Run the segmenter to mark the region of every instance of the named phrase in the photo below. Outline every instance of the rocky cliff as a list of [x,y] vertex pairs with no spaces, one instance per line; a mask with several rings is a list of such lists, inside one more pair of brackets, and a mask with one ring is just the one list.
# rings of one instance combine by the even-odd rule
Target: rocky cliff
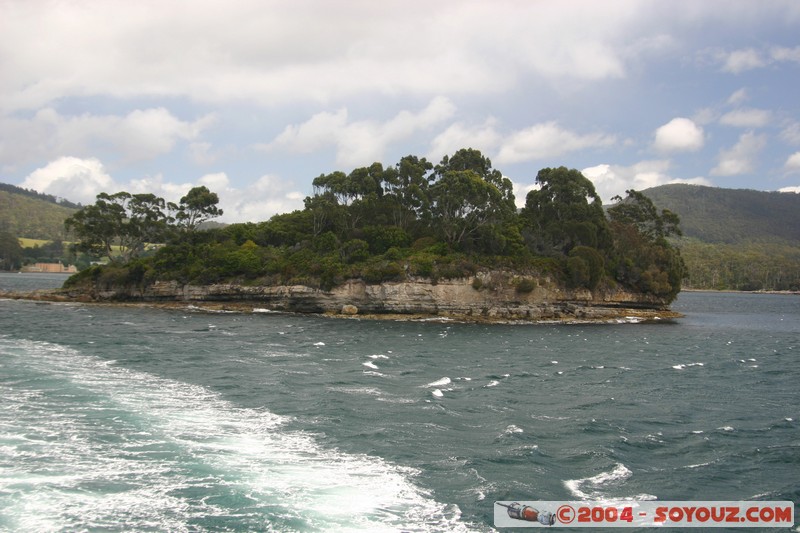
[[117,287],[65,292],[68,297],[98,301],[114,301],[216,303],[245,304],[277,311],[355,315],[418,315],[441,316],[477,320],[519,320],[534,321],[557,320],[597,320],[628,316],[649,317],[667,317],[676,315],[668,311],[665,302],[653,297],[616,289],[594,291],[565,289],[547,278],[520,277],[512,272],[481,272],[472,278],[432,281],[424,278],[369,284],[359,280],[350,280],[328,291],[300,285],[284,286],[266,286],[231,284],[217,284],[205,286],[182,285],[175,281],[161,281],[145,287]]

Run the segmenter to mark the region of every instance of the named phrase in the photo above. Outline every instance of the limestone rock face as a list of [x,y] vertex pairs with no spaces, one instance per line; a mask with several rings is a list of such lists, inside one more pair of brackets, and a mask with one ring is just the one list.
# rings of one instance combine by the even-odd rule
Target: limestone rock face
[[359,310],[356,306],[349,304],[347,304],[343,306],[342,305],[341,314],[346,315],[357,315]]
[[115,288],[92,291],[94,300],[212,302],[248,302],[274,310],[308,313],[331,313],[347,315],[396,314],[413,314],[519,320],[594,319],[620,313],[613,310],[665,310],[666,302],[654,297],[618,289],[590,291],[585,289],[567,289],[547,278],[524,278],[511,271],[478,272],[476,277],[433,281],[426,278],[412,278],[404,281],[369,284],[359,280],[350,280],[328,291],[301,285],[261,286],[254,285],[218,284],[204,286],[182,285],[175,281],[163,281],[141,288]]

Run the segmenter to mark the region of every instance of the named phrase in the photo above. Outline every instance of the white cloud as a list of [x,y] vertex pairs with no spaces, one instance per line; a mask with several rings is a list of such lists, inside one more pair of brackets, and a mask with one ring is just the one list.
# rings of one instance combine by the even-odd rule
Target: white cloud
[[[609,3],[580,0],[565,2],[521,2],[517,0],[486,2],[457,0],[389,2],[304,2],[251,0],[187,2],[36,2],[8,0],[2,3],[2,19],[8,21],[0,35],[0,62],[4,67],[0,87],[0,107],[9,110],[38,109],[65,98],[102,95],[116,99],[139,97],[187,98],[197,103],[243,102],[273,107],[297,101],[330,104],[349,96],[378,93],[387,95],[498,94],[531,78],[549,85],[623,79],[645,58],[683,47],[681,29],[702,24],[713,26],[726,17],[725,26],[744,26],[785,13],[786,6],[722,8],[715,2],[699,6],[682,3],[680,9],[626,0]],[[742,68],[742,51],[732,52],[728,68]]]
[[341,109],[334,113],[321,112],[314,115],[307,121],[301,124],[288,126],[271,142],[260,147],[267,150],[285,150],[291,153],[309,153],[329,145],[334,144],[341,133],[348,125],[348,113],[346,109]]
[[189,157],[193,163],[199,166],[206,166],[212,164],[218,160],[219,154],[213,152],[211,143],[207,142],[193,142],[188,147]]
[[769,124],[772,118],[772,113],[767,110],[747,108],[733,110],[727,113],[720,118],[720,123],[729,126],[749,128],[756,128],[763,127]]
[[462,122],[457,122],[452,124],[432,140],[430,149],[426,157],[430,162],[437,163],[446,155],[450,155],[462,148],[473,148],[480,151],[485,155],[492,153],[501,142],[501,135],[496,128],[496,120],[490,117],[480,125],[469,125]]
[[625,198],[625,191],[631,189],[640,191],[649,188],[672,183],[688,183],[700,185],[711,185],[710,181],[703,177],[697,177],[689,179],[676,178],[668,174],[670,163],[666,160],[647,160],[628,166],[603,164],[583,169],[582,173],[592,181],[598,194],[605,203],[610,203],[612,198],[618,195]]
[[[327,2],[298,3],[277,1],[131,3],[111,0],[97,3],[4,2],[2,19],[10,21],[0,36],[4,73],[0,86],[0,106],[10,109],[36,109],[64,97],[102,95],[115,97],[150,96],[186,97],[202,102],[247,101],[271,106],[289,101],[330,102],[346,96],[368,92],[425,94],[498,92],[516,82],[519,71],[550,78],[597,80],[624,77],[626,61],[653,48],[636,44],[651,37],[651,32],[635,22],[652,17],[628,1],[612,7],[582,1],[579,9],[535,3],[503,2],[492,4],[446,0],[432,4],[420,0],[401,3]],[[621,27],[633,28],[634,38],[620,38]],[[18,46],[36,34],[36,46]]]
[[780,47],[773,47],[770,51],[771,58],[775,61],[782,62],[787,61],[800,63],[800,46],[792,48]]
[[303,208],[303,200],[306,195],[292,189],[292,185],[276,176],[268,175],[262,176],[253,183],[241,188],[234,188],[230,187],[220,188],[212,187],[209,181],[222,183],[221,176],[217,175],[213,177],[206,176],[202,179],[212,191],[217,192],[220,197],[220,206],[224,212],[223,216],[218,220],[228,222],[259,222],[267,220],[276,214],[286,213]]
[[31,173],[20,186],[87,205],[95,203],[97,194],[104,192],[111,194],[124,190],[133,193],[150,193],[176,203],[195,185],[204,185],[220,196],[220,206],[225,214],[217,220],[228,222],[254,222],[266,220],[275,214],[301,209],[306,195],[293,189],[291,182],[267,175],[261,177],[253,183],[240,187],[233,186],[225,171],[201,176],[196,183],[185,182],[181,183],[165,182],[161,174],[134,179],[126,183],[119,183],[110,176],[101,162],[95,158],[83,159],[72,157],[62,157]]
[[[127,191],[133,194],[144,193],[150,193],[163,198],[167,201],[177,203],[181,197],[185,195],[194,185],[188,182],[181,183],[165,182],[162,174],[157,174],[153,176],[147,176],[140,178],[130,180],[128,183],[120,185],[119,189]],[[115,190],[107,190],[104,192],[118,192]]]
[[723,71],[738,74],[745,71],[762,67],[766,65],[767,61],[763,58],[759,52],[749,47],[748,49],[736,50],[725,55],[723,62]]
[[625,197],[625,191],[632,189],[639,191],[672,183],[690,183],[696,185],[711,185],[711,182],[702,176],[688,179],[670,176],[668,172],[670,165],[669,161],[661,159],[642,161],[631,166],[613,165],[604,164],[582,169],[582,174],[591,180],[603,203],[609,204],[614,196]]
[[768,48],[763,48],[759,50],[752,48],[740,49],[728,52],[726,51],[718,51],[715,53],[717,61],[721,62],[723,71],[736,74],[784,62],[793,62],[800,63],[800,46],[792,48],[773,46]]
[[528,128],[513,133],[504,140],[497,156],[498,163],[515,163],[555,157],[568,153],[589,148],[606,147],[615,144],[618,140],[612,135],[599,133],[579,134],[561,127],[554,121],[534,125]]
[[62,157],[36,170],[26,177],[20,186],[22,187],[64,198],[70,201],[86,204],[94,203],[96,195],[101,192],[118,193],[118,187],[99,160],[93,158],[87,159],[82,159],[74,157]]
[[150,192],[176,203],[193,187],[203,185],[218,194],[220,201],[218,205],[224,211],[223,215],[216,220],[227,223],[244,222],[258,222],[266,220],[275,214],[288,212],[303,208],[303,200],[306,195],[293,189],[291,182],[269,175],[262,176],[254,182],[241,186],[234,186],[226,172],[216,172],[203,175],[193,183],[176,183],[164,182],[161,176],[133,180],[126,188],[131,192]]
[[766,136],[762,134],[756,134],[753,132],[748,132],[741,135],[736,145],[729,149],[720,152],[718,165],[711,170],[711,175],[726,176],[745,174],[753,171],[755,166],[755,160],[758,155],[766,144]]
[[382,122],[367,120],[350,122],[347,109],[341,109],[334,113],[322,112],[313,116],[307,121],[301,124],[287,126],[272,142],[258,147],[267,151],[282,150],[292,153],[308,153],[329,146],[335,146],[337,151],[336,159],[338,164],[348,166],[361,166],[380,161],[389,145],[409,138],[418,131],[426,130],[451,117],[455,112],[455,107],[448,98],[438,97],[432,100],[427,107],[417,113],[402,111],[389,120]]
[[800,122],[792,122],[784,127],[780,135],[781,139],[789,144],[794,145],[800,145]]
[[785,169],[791,172],[800,171],[800,151],[798,151],[788,157],[784,165]]
[[164,108],[135,110],[125,115],[90,115],[66,116],[49,107],[39,111],[29,119],[11,118],[0,118],[0,131],[7,131],[5,142],[0,143],[0,162],[13,165],[37,159],[51,159],[68,154],[83,157],[88,157],[111,149],[122,162],[128,163],[136,161],[148,160],[172,151],[178,141],[195,139],[214,119],[209,115],[192,122],[182,121]]
[[527,195],[530,191],[535,190],[540,188],[540,185],[537,183],[524,184],[512,180],[513,189],[513,193],[515,197],[515,204],[517,208],[521,208],[525,206]]
[[716,121],[718,116],[718,112],[712,108],[701,108],[692,115],[691,121],[695,123],[699,127],[709,124]]
[[800,194],[800,186],[787,186],[789,187],[785,187],[778,189],[778,192],[789,193],[795,193]]
[[728,99],[727,102],[730,105],[740,105],[749,98],[747,89],[741,88],[733,93]]
[[228,189],[230,185],[230,181],[226,173],[222,172],[207,174],[201,177],[198,181],[199,185],[203,185],[207,187],[212,191]]
[[661,126],[656,130],[653,148],[660,153],[668,153],[692,151],[697,151],[703,147],[705,140],[703,129],[690,119],[681,117],[676,117],[666,124]]

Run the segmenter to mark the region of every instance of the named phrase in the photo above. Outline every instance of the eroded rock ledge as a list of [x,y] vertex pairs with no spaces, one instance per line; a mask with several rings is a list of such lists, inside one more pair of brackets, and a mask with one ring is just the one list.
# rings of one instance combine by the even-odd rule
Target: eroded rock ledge
[[161,281],[145,287],[97,287],[56,291],[60,298],[77,301],[111,302],[172,303],[192,304],[242,310],[258,308],[276,311],[331,314],[362,317],[433,316],[480,321],[535,321],[609,320],[630,316],[641,318],[673,318],[680,315],[669,310],[665,302],[654,297],[618,289],[597,290],[565,289],[545,278],[524,278],[510,272],[482,272],[471,278],[440,280],[435,283],[425,278],[369,284],[359,280],[350,280],[328,291],[300,285],[267,286],[226,283],[203,286],[181,284],[175,281]]

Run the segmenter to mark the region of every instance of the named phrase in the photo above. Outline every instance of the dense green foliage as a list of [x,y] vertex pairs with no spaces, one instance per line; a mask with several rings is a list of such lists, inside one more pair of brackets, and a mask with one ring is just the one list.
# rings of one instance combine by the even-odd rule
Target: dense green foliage
[[22,264],[24,253],[18,239],[10,233],[6,231],[0,231],[0,270],[17,270]]
[[681,221],[681,228],[685,236],[709,243],[731,244],[757,242],[782,242],[800,246],[800,194],[710,187],[682,184],[671,184],[648,189],[643,191],[656,205],[678,214]]
[[736,245],[703,243],[695,239],[685,239],[677,242],[688,268],[688,276],[684,283],[686,287],[697,289],[753,291],[757,290],[800,291],[800,247],[776,243],[741,243]]
[[25,237],[34,239],[57,240],[65,238],[64,220],[77,211],[71,208],[28,195],[24,195],[6,190],[0,190],[0,231],[4,231],[18,237]]
[[684,238],[671,240],[681,250],[688,272],[684,285],[689,288],[723,290],[800,290],[800,194],[726,189],[680,184],[671,184],[644,191],[654,204],[679,214]]
[[[482,269],[512,269],[522,275],[516,292],[527,293],[535,287],[534,279],[543,274],[569,287],[594,289],[622,286],[671,301],[680,289],[684,263],[662,235],[652,235],[647,228],[670,227],[678,218],[646,209],[649,200],[632,190],[608,219],[591,182],[578,171],[561,168],[541,170],[537,177],[539,188],[528,195],[524,210],[516,211],[511,182],[492,166],[491,161],[475,149],[460,150],[436,165],[413,155],[385,168],[380,162],[348,172],[336,171],[313,179],[313,195],[305,199],[305,209],[275,216],[266,222],[244,223],[206,231],[191,231],[197,218],[180,214],[180,207],[166,205],[156,197],[123,193],[98,195],[98,203],[86,207],[67,222],[77,235],[80,249],[117,259],[110,251],[112,245],[122,246],[124,255],[113,265],[88,269],[69,281],[74,285],[85,281],[109,285],[140,285],[166,279],[205,285],[223,281],[256,284],[303,284],[327,290],[353,277],[367,282],[398,281],[417,276],[437,280],[472,276]],[[182,199],[184,210],[190,207],[189,198],[198,198],[202,219],[217,213],[211,208],[217,202],[209,191]],[[166,244],[149,253],[142,244],[162,237]],[[474,290],[489,290],[476,280]],[[171,209],[178,209],[178,216],[170,216]]]
[[123,191],[114,194],[100,193],[95,204],[87,206],[65,220],[64,225],[78,239],[77,250],[107,259],[111,262],[128,262],[143,253],[148,243],[162,243],[177,231],[192,232],[205,220],[221,215],[223,211],[217,208],[218,196],[203,186],[193,188],[180,201],[180,205],[176,205],[152,194],[131,194]]

